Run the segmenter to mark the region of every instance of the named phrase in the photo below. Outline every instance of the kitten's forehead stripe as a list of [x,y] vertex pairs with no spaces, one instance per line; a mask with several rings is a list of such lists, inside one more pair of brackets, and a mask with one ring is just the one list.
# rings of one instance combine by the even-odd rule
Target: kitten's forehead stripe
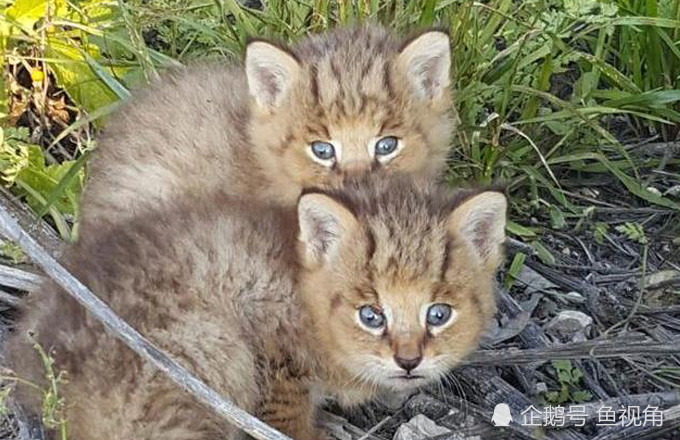
[[[317,72],[310,71],[312,83],[316,72],[318,91],[320,95],[326,94],[326,99],[321,99],[321,103],[334,111],[334,119],[360,115],[374,110],[365,100],[378,98],[375,108],[384,107],[395,100],[395,91],[392,85],[390,60],[398,55],[399,43],[392,34],[383,29],[373,26],[361,26],[350,29],[340,29],[322,38],[315,36],[301,42],[293,49],[303,64],[315,65]],[[357,50],[357,41],[362,41],[361,49]],[[318,75],[322,70],[327,75]]]
[[369,227],[366,231],[367,248],[366,251],[366,264],[369,269],[372,264],[376,249],[376,243],[374,234]]
[[322,140],[329,141],[331,137],[330,131],[326,125],[320,121],[313,125],[306,125],[306,131],[313,136],[315,136],[315,140]]
[[452,243],[450,237],[447,236],[441,265],[439,279],[441,282],[445,281],[446,274],[450,263],[450,256]]
[[[361,190],[339,193],[329,189],[328,193],[354,213],[366,226],[368,247],[365,266],[367,274],[372,274],[375,280],[390,280],[393,284],[408,283],[424,279],[438,283],[446,280],[447,270],[452,263],[450,259],[457,245],[450,237],[447,226],[447,220],[452,209],[476,191],[460,191],[452,197],[450,192],[433,190],[433,185],[424,181],[418,185],[408,185],[408,176],[401,180],[397,178],[367,181],[368,176],[354,176],[345,180],[345,186]],[[440,292],[447,299],[456,292]]]
[[387,92],[389,100],[392,101],[395,99],[394,89],[392,84],[391,69],[389,63],[384,63],[383,72],[383,85]]
[[387,134],[388,132],[392,133],[398,130],[402,130],[404,125],[401,121],[397,121],[392,119],[388,119],[383,122],[381,126],[379,131],[379,135]]
[[338,308],[342,302],[342,296],[339,294],[335,294],[331,300],[330,305],[330,310],[331,312]]
[[373,60],[365,60],[361,71],[361,77],[360,82],[363,83],[371,69],[373,65]]
[[478,311],[482,309],[482,301],[480,297],[478,292],[474,291],[472,295],[471,296],[474,306],[474,311]]
[[371,287],[367,287],[369,288],[363,287],[365,288],[358,288],[354,289],[354,293],[356,297],[366,304],[376,304],[376,305],[380,303],[378,293]]
[[314,103],[317,107],[320,103],[319,90],[319,85],[318,70],[316,66],[312,65],[310,69],[311,82],[310,80],[311,87],[311,94],[314,100]]

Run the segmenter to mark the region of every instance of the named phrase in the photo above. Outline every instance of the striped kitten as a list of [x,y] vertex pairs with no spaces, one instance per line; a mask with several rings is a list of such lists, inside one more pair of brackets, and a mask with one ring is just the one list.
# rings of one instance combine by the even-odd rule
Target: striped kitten
[[[131,324],[223,395],[297,440],[326,438],[314,425],[316,406],[328,396],[347,406],[370,399],[378,390],[415,388],[437,379],[475,347],[483,327],[494,311],[493,281],[501,257],[506,203],[504,196],[497,192],[453,191],[410,178],[375,174],[351,180],[341,189],[307,191],[300,199],[296,213],[253,203],[239,204],[223,194],[172,203],[173,210],[146,214],[105,236],[87,233],[82,237],[89,251],[71,251],[68,261],[74,272]],[[115,339],[68,297],[46,289],[33,295],[8,349],[13,368],[24,378],[38,383],[45,382],[41,362],[25,335],[34,329],[41,344],[53,350],[57,368],[69,371],[68,382],[59,390],[66,400],[69,440],[171,440],[232,439],[241,436],[231,427],[215,417]],[[27,387],[24,402],[42,397]],[[233,207],[228,214],[214,207],[227,203]]]
[[451,134],[449,83],[450,51],[448,36],[440,31],[426,32],[403,42],[380,26],[372,25],[348,29],[338,29],[325,35],[311,36],[288,48],[257,39],[247,45],[244,66],[224,65],[203,66],[172,72],[124,105],[107,123],[92,165],[82,204],[82,227],[117,222],[163,204],[182,193],[190,195],[198,189],[218,188],[239,195],[293,207],[303,187],[324,185],[344,175],[384,168],[434,177],[442,169]]
[[107,123],[91,168],[82,206],[83,226],[102,227],[102,220],[114,223],[138,214],[142,209],[161,206],[179,193],[191,194],[198,188],[219,188],[233,194],[293,207],[303,187],[323,185],[346,174],[385,168],[434,177],[442,169],[451,134],[449,83],[450,48],[447,34],[435,30],[403,42],[381,27],[370,25],[308,37],[289,48],[256,39],[247,45],[244,65],[221,65],[203,66],[172,72],[125,104]]

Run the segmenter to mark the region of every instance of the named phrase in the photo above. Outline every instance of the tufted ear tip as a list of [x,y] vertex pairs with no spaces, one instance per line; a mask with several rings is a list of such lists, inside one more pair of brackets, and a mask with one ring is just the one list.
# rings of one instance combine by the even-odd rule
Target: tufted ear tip
[[261,108],[270,108],[278,106],[289,91],[291,86],[299,76],[300,70],[299,62],[288,50],[266,41],[254,39],[249,41],[246,48],[245,63],[247,81],[250,94]]
[[398,62],[416,94],[423,99],[434,100],[442,96],[450,84],[450,67],[451,63],[450,52],[450,42],[448,34],[441,30],[432,30],[419,35],[413,39],[406,42],[398,57]]
[[304,260],[309,263],[316,264],[331,261],[335,255],[340,244],[344,240],[348,239],[350,233],[358,227],[358,222],[354,214],[338,201],[327,195],[318,193],[303,194],[298,203],[299,240],[304,248]]
[[470,248],[485,266],[495,269],[501,263],[503,244],[505,240],[505,234],[507,199],[502,193],[493,191],[486,191],[470,198],[454,209],[449,218],[448,222],[450,233],[467,243]]

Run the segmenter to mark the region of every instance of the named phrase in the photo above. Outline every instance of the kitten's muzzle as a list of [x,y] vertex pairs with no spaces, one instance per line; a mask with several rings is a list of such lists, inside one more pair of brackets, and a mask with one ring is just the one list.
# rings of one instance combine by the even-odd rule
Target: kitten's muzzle
[[422,360],[422,356],[419,356],[411,358],[405,358],[394,355],[394,361],[398,366],[406,371],[409,376],[410,372],[416,368],[420,364]]

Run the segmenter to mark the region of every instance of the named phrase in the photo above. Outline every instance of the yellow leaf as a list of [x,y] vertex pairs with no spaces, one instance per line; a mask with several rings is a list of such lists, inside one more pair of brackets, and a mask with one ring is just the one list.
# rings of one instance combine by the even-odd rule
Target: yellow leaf
[[51,16],[63,14],[67,9],[67,5],[65,0],[16,0],[13,5],[6,10],[6,15],[10,20],[15,22],[25,30],[28,31],[32,30],[35,23],[48,14]]
[[[96,74],[88,64],[80,50],[70,42],[62,39],[48,37],[45,53],[46,58],[60,60],[56,62],[50,62],[50,67],[57,77],[57,83],[66,90],[70,97],[87,111],[92,111],[118,100],[117,96]],[[96,47],[92,46],[88,47],[93,58],[99,58]]]

